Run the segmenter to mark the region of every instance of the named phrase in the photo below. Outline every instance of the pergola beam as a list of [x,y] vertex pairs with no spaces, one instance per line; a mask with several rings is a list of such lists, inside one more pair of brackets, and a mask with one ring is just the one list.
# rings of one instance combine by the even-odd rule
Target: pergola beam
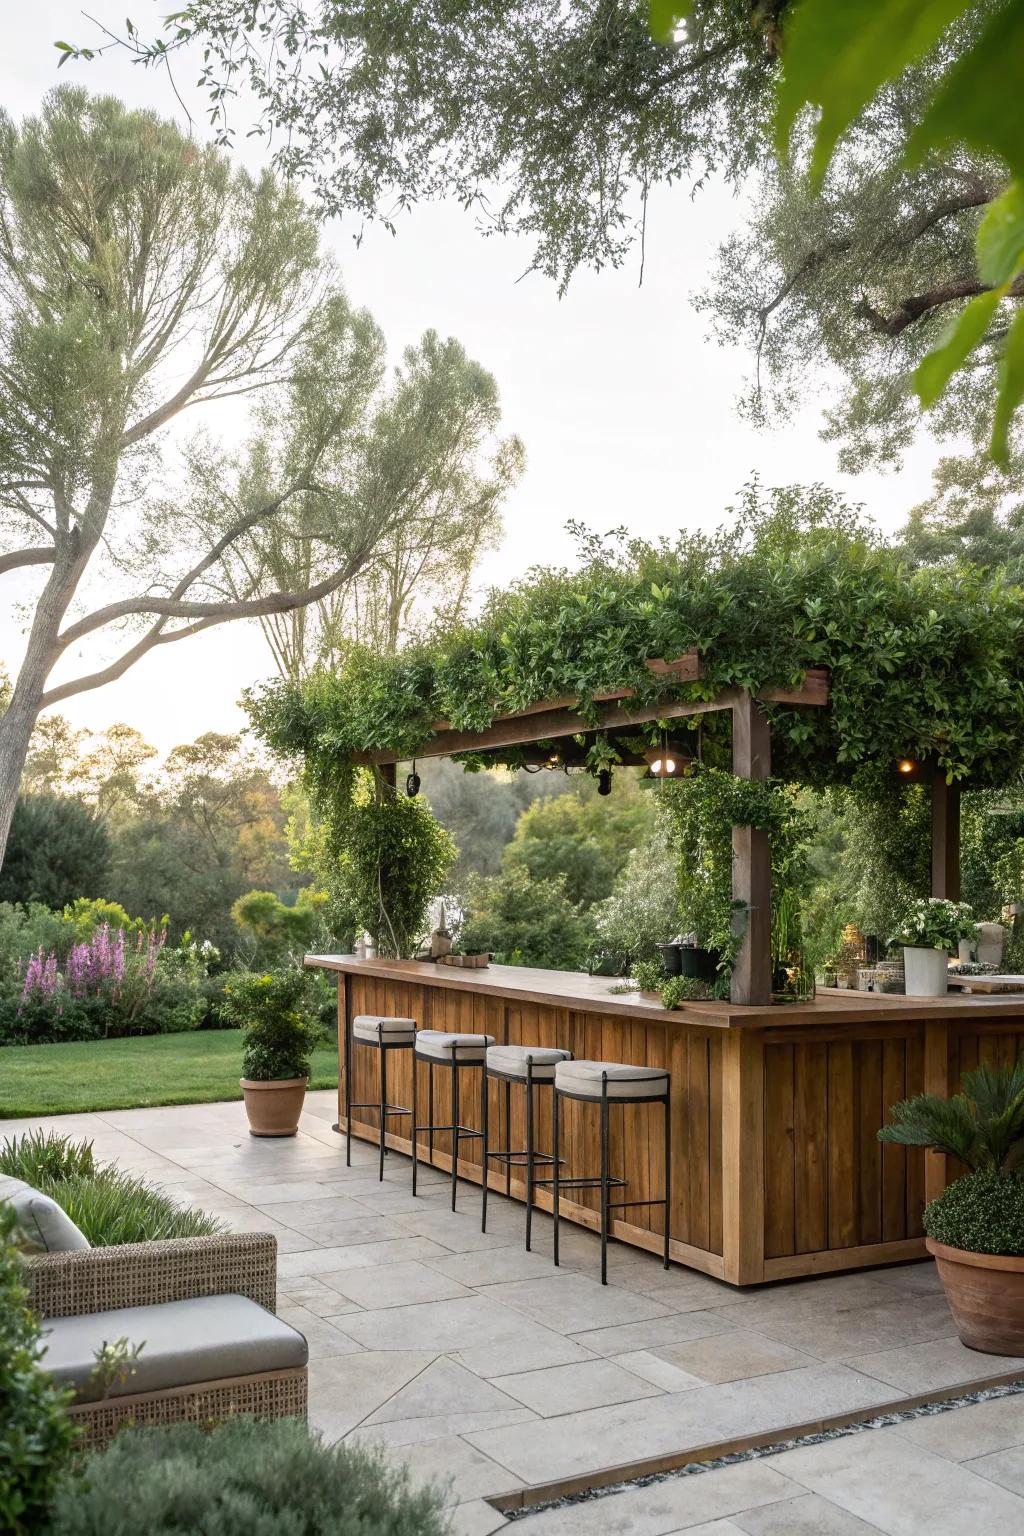
[[[415,753],[418,758],[437,757],[472,751],[485,752],[601,730],[621,730],[658,720],[690,717],[734,709],[751,696],[746,689],[735,687],[723,690],[711,700],[663,700],[633,707],[623,702],[606,703],[597,712],[596,724],[587,723],[565,699],[552,700],[512,715],[496,717],[484,731],[454,731],[447,727],[447,722],[436,722],[435,733]],[[766,687],[757,696],[760,701],[821,708],[828,703],[828,675],[824,669],[812,669],[798,687]],[[402,760],[393,751],[353,753],[352,759],[356,764],[384,766]],[[679,663],[661,663],[657,670],[677,667]],[[675,680],[681,680],[678,673],[672,673]]]

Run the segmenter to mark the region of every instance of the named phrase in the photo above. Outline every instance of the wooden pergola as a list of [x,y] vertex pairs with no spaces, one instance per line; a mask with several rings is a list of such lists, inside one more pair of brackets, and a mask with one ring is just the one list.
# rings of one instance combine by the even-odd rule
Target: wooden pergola
[[[652,701],[631,703],[637,694],[628,688],[603,693],[595,700],[596,708],[585,721],[578,712],[579,701],[571,695],[550,699],[514,712],[497,716],[481,731],[456,731],[446,719],[434,722],[430,737],[415,755],[424,758],[493,751],[602,733],[613,734],[654,722],[727,712],[732,715],[732,771],[737,777],[759,780],[772,776],[771,725],[763,704],[816,709],[828,707],[829,679],[826,668],[808,670],[799,686],[766,687],[755,694],[742,687],[729,687],[708,700],[680,700],[667,691],[701,679],[701,659],[695,647],[674,660],[651,659],[645,665],[666,684],[666,694]],[[762,1006],[771,1001],[771,857],[768,833],[749,826],[733,827],[733,898],[746,909],[747,917],[742,943],[732,972],[730,1002]],[[960,892],[960,788],[946,783],[945,776],[915,763],[906,782],[932,782],[932,894],[957,899]],[[393,786],[399,754],[387,751],[353,753],[353,762],[377,767]]]

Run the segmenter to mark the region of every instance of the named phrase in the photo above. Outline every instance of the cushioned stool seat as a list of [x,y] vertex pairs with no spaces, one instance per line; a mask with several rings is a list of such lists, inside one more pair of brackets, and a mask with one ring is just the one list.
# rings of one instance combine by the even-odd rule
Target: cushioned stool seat
[[603,1096],[605,1075],[607,1078],[607,1098],[616,1100],[655,1097],[668,1091],[669,1074],[662,1069],[599,1061],[575,1060],[558,1063],[555,1074],[556,1088],[565,1093],[600,1100]]
[[82,1315],[48,1318],[44,1324],[42,1364],[62,1386],[84,1387],[95,1369],[97,1353],[104,1344],[123,1338],[142,1347],[130,1374],[110,1384],[105,1395],[117,1396],[152,1393],[196,1383],[304,1367],[308,1359],[307,1341],[302,1334],[246,1296],[231,1294],[193,1298]]
[[369,1043],[378,1044],[382,1036],[384,1043],[389,1045],[414,1044],[416,1039],[416,1021],[410,1018],[391,1017],[375,1015],[357,1015],[352,1022],[352,1033],[354,1038]]
[[[487,1049],[486,1064],[489,1071],[500,1073],[504,1076],[520,1078],[525,1082],[529,1074],[535,1082],[550,1082],[554,1080],[556,1065],[570,1059],[572,1053],[567,1050],[536,1046],[496,1045]],[[527,1072],[532,1062],[532,1075]]]
[[462,1062],[484,1062],[487,1049],[495,1044],[494,1037],[486,1034],[458,1033],[430,1030],[420,1030],[416,1039],[417,1054],[451,1064],[453,1048],[457,1059]]

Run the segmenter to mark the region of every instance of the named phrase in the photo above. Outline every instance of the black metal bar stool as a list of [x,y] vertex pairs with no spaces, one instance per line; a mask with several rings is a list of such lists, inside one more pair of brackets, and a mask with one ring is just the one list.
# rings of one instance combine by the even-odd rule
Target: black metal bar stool
[[[554,1163],[552,1154],[537,1152],[535,1146],[534,1089],[539,1086],[554,1087],[556,1066],[561,1062],[572,1060],[572,1053],[565,1049],[534,1046],[494,1045],[486,1051],[483,1105],[483,1162],[481,1230],[486,1232],[489,1160],[504,1165],[506,1174],[506,1194],[511,1195],[511,1175],[513,1166],[526,1167],[526,1251],[531,1249],[532,1217],[536,1179],[534,1170],[537,1165],[549,1167]],[[489,1141],[489,1113],[487,1081],[500,1081],[505,1083],[505,1120],[507,1147],[491,1151]],[[511,1092],[513,1084],[525,1087],[525,1148],[517,1151],[511,1147]]]
[[[664,1205],[664,1268],[669,1269],[671,1190],[671,1133],[670,1074],[662,1069],[599,1061],[575,1060],[557,1064],[555,1071],[551,1178],[537,1181],[552,1186],[554,1223],[553,1248],[555,1266],[559,1264],[560,1193],[566,1189],[599,1188],[601,1203],[601,1283],[607,1285],[607,1250],[611,1210],[632,1207]],[[609,1174],[609,1106],[660,1102],[664,1108],[664,1195],[661,1199],[609,1201],[609,1191],[626,1187],[628,1180]],[[562,1178],[560,1174],[559,1111],[562,1098],[600,1105],[600,1175]]]
[[[373,1015],[356,1015],[346,1030],[345,1049],[346,1166],[351,1166],[351,1111],[355,1108],[377,1109],[380,1118],[379,1151],[379,1180],[383,1179],[386,1151],[385,1138],[387,1117],[413,1114],[409,1107],[389,1104],[387,1100],[387,1053],[395,1049],[411,1050],[417,1037],[416,1024],[413,1019]],[[352,1100],[352,1054],[355,1046],[371,1048],[379,1052],[379,1100],[356,1102]]]
[[[494,1044],[494,1037],[484,1034],[456,1033],[421,1029],[415,1037],[413,1067],[412,1120],[412,1194],[417,1195],[418,1133],[425,1130],[432,1139],[435,1132],[448,1132],[451,1136],[451,1209],[456,1209],[458,1154],[460,1140],[482,1138],[484,1130],[463,1126],[460,1122],[459,1105],[459,1074],[466,1068],[480,1068],[482,1087],[482,1115],[486,1115],[486,1074],[484,1068],[487,1049]],[[433,1072],[435,1067],[449,1070],[451,1074],[451,1094],[452,1116],[450,1124],[440,1125],[433,1124]],[[419,1125],[417,1109],[417,1075],[416,1068],[418,1061],[427,1063],[431,1099],[430,1125]]]

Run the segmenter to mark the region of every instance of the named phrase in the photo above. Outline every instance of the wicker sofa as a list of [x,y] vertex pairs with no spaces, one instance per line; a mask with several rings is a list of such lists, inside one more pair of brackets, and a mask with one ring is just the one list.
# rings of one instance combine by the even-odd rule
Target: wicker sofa
[[82,1390],[83,1360],[94,1359],[97,1346],[123,1338],[142,1346],[135,1376],[111,1385],[99,1400],[76,1400],[69,1412],[81,1427],[83,1448],[104,1445],[124,1424],[153,1425],[185,1421],[205,1423],[243,1412],[265,1418],[305,1416],[307,1400],[307,1352],[303,1336],[275,1317],[277,1240],[270,1234],[238,1234],[28,1255],[29,1306],[44,1323],[45,1364],[58,1378]]

